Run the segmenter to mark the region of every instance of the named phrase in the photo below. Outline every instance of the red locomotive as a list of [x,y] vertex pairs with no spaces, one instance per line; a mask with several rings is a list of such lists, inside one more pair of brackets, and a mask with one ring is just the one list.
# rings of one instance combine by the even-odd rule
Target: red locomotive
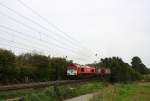
[[88,78],[97,77],[98,75],[98,77],[103,79],[104,75],[112,73],[111,72],[109,68],[100,67],[102,68],[97,68],[94,66],[84,66],[77,64],[69,64],[67,67],[67,76],[69,79],[84,78]]

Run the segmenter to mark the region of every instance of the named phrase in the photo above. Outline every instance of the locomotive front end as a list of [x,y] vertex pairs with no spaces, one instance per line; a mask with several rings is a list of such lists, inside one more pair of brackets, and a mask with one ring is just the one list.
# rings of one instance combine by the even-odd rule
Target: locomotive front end
[[67,67],[67,75],[68,79],[77,79],[77,65],[75,64],[69,64]]

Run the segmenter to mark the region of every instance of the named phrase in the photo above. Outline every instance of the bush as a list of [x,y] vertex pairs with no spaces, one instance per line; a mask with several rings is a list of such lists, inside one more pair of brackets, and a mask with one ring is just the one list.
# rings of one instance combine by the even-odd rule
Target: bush
[[23,83],[34,82],[47,81],[59,79],[66,79],[65,72],[66,72],[66,68],[67,64],[71,62],[72,61],[68,61],[64,58],[56,57],[51,58],[50,56],[47,56],[35,53],[28,53],[22,54],[18,56],[15,56],[15,54],[8,50],[0,49],[0,83]]
[[97,63],[99,64],[95,64],[96,66],[105,67],[109,67],[111,70],[110,81],[113,82],[122,82],[127,83],[127,82],[141,79],[141,77],[140,73],[134,70],[129,64],[124,62],[121,58],[117,57],[111,57],[113,58],[109,58],[101,59],[101,62]]
[[15,82],[16,80],[17,75],[17,71],[18,71],[15,65],[15,58],[16,58],[14,54],[10,51],[2,49],[0,49],[0,82],[3,83]]

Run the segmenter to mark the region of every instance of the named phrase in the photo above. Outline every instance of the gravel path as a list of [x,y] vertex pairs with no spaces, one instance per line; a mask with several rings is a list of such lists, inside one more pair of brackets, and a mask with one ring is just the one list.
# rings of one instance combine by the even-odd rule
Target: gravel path
[[76,97],[75,97],[71,99],[65,100],[63,101],[89,101],[89,99],[95,94],[93,93],[84,95]]

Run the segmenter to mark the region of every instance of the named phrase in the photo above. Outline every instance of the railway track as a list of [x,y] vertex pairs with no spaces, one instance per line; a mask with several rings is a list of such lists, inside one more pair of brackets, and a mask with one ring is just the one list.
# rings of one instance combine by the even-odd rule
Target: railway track
[[91,80],[86,80],[88,79],[84,80],[67,80],[55,81],[51,81],[43,82],[33,83],[19,84],[8,85],[0,86],[0,91],[4,91],[17,90],[22,89],[37,88],[42,88],[50,86],[59,85],[69,84],[74,83],[86,82],[93,81],[93,79]]

